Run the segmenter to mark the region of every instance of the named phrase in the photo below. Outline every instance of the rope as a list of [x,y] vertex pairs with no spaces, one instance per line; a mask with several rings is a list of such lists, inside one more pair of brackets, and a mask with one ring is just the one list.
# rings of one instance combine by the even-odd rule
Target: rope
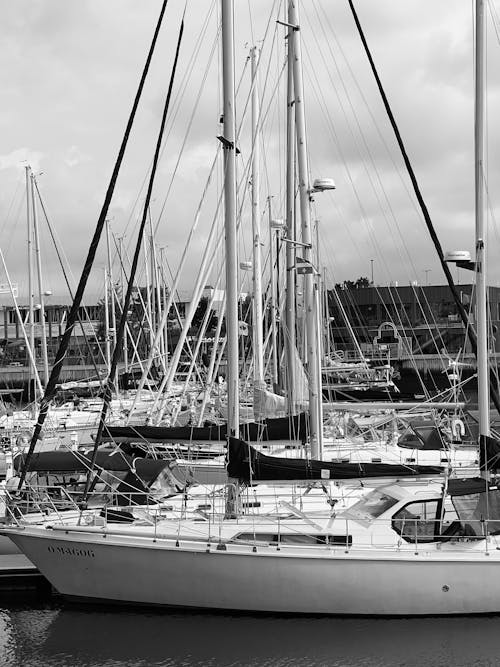
[[[94,469],[98,448],[102,441],[102,437],[105,424],[105,420],[111,398],[113,381],[120,356],[125,327],[127,320],[127,315],[134,286],[134,281],[138,263],[145,229],[148,217],[149,207],[158,164],[162,141],[175,75],[184,28],[184,18],[183,16],[179,32],[174,62],[164,107],[152,166],[146,199],[144,205],[142,220],[140,226],[126,293],[112,357],[111,366],[106,384],[103,403],[99,425],[96,435],[91,461],[91,470]],[[86,502],[91,483],[91,476],[89,473],[82,499],[82,503]]]
[[[59,247],[56,241],[55,235],[46,210],[38,185],[36,178],[34,178],[34,183],[35,187],[43,214],[50,233],[66,284],[71,299],[73,299],[73,294],[67,272],[63,262]],[[76,316],[85,340],[86,348],[90,354],[93,367],[96,376],[100,382],[102,388],[102,383],[100,379],[99,372],[96,359],[82,321],[78,313]],[[87,309],[84,305],[84,312],[86,313],[87,321],[91,321]]]
[[[474,354],[477,359],[477,337],[475,329],[471,326],[466,312],[461,301],[450,270],[444,258],[444,254],[424,200],[398,128],[368,46],[354,6],[352,0],[348,1],[362,42],[386,110],[390,122],[394,132],[418,202],[428,230],[435,247],[440,262],[464,326],[469,329],[469,337]],[[490,372],[490,387],[491,397],[498,412],[500,415],[500,399],[493,376]]]
[[168,0],[164,0],[145,65],[143,70],[130,115],[108,187],[103,205],[89,249],[87,257],[68,318],[67,323],[45,391],[41,401],[40,410],[18,486],[18,492],[22,488],[33,453],[47,415],[50,403],[55,394],[55,390],[76,320],[83,295],[95,257],[120,169],[148,72]]

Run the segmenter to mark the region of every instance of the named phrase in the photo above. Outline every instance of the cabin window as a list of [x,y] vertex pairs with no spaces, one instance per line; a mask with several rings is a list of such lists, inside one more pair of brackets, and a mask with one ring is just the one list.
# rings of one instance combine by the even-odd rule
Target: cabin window
[[245,532],[247,533],[241,533],[233,537],[231,541],[242,542],[248,542],[253,544],[258,542],[269,545],[275,546],[279,544],[310,546],[311,545],[329,545],[350,546],[352,543],[352,535],[308,534],[295,533],[291,534],[261,533]]
[[[489,534],[500,534],[500,495],[486,499],[486,493],[480,494],[463,495],[443,500],[432,500],[410,503],[397,512],[393,517],[392,527],[405,541],[413,543],[439,541],[446,541],[452,539],[483,539],[487,524]],[[486,522],[486,504],[488,504],[490,520]]]
[[429,501],[422,501],[410,503],[393,515],[392,526],[395,531],[404,539],[409,542],[430,542],[434,541],[438,504],[439,500],[433,500]]
[[381,491],[374,489],[356,503],[343,514],[358,521],[369,522],[378,518],[397,503],[397,499],[390,495]]

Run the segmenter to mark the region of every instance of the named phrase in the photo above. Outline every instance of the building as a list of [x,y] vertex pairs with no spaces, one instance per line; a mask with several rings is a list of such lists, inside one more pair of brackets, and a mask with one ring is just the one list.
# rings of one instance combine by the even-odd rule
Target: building
[[[105,363],[104,352],[105,335],[104,316],[105,309],[103,299],[96,297],[90,297],[79,307],[77,324],[75,325],[65,361],[65,365],[92,365]],[[0,293],[0,366],[22,366],[30,364],[26,338],[30,338],[29,325],[29,306],[25,297],[17,299],[17,309],[11,297]],[[45,332],[49,364],[54,360],[65,327],[72,302],[69,297],[49,295],[44,305],[45,317]],[[145,313],[148,296],[146,288],[136,288],[133,293],[128,320],[128,327],[134,337],[135,348],[130,344],[130,357],[136,350],[143,359],[147,357],[152,338],[148,318]],[[169,313],[167,329],[169,330],[169,349],[176,345],[192,297],[190,293],[177,290],[174,308]],[[41,353],[43,330],[40,318],[42,309],[36,304],[33,311],[33,333],[37,363],[41,361]],[[213,308],[216,313],[220,309],[224,293],[207,285],[202,296],[206,304],[213,297]],[[153,329],[161,316],[157,309],[152,315]],[[117,322],[120,316],[120,310],[118,306],[116,314]]]
[[[370,287],[346,288],[340,286],[328,291],[329,321],[329,334],[337,350],[349,350],[353,348],[352,330],[363,351],[370,352],[382,348],[391,350],[391,358],[403,358],[409,355],[437,354],[443,351],[453,356],[459,351],[472,352],[466,336],[466,331],[450,289],[447,285],[422,286],[418,285],[401,286],[395,285]],[[488,292],[492,337],[492,349],[498,344],[500,317],[500,287],[490,287]],[[475,298],[473,285],[457,285],[461,302],[470,316],[470,323],[474,325]]]

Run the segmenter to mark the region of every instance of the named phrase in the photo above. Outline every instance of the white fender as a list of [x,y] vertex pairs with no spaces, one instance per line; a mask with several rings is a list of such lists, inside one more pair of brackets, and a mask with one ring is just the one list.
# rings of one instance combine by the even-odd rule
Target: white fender
[[453,437],[457,439],[461,439],[461,437],[465,436],[465,428],[464,424],[462,420],[454,417],[451,421],[451,430]]

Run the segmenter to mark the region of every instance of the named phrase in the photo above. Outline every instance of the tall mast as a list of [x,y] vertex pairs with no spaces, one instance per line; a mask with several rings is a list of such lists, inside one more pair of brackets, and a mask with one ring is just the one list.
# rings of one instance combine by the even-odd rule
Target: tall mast
[[27,239],[28,261],[28,322],[29,344],[35,365],[32,370],[31,365],[28,377],[28,397],[33,398],[30,394],[31,379],[37,375],[36,364],[35,336],[34,328],[34,308],[33,285],[33,274],[32,257],[33,253],[32,246],[32,240],[33,236],[32,232],[30,208],[30,181],[31,169],[29,165],[25,167],[26,185],[27,221]]
[[[154,310],[155,320],[155,325],[154,329],[155,333],[162,318],[162,299],[161,286],[160,273],[159,260],[157,252],[157,247],[154,241],[154,235],[152,235],[153,242],[152,245],[152,249],[154,264],[154,272],[155,298],[155,306]],[[162,335],[159,340],[158,355],[166,366],[164,342],[164,338]]]
[[239,432],[239,375],[238,352],[238,300],[237,267],[236,211],[235,108],[234,63],[234,11],[233,0],[221,0],[222,31],[223,73],[224,169],[225,238],[227,307],[226,305],[227,368],[228,434],[237,436]]
[[151,317],[151,345],[154,349],[155,354],[155,358],[159,358],[161,347],[158,340],[158,346],[154,347],[157,328],[157,315],[160,311],[157,305],[157,284],[156,261],[156,257],[155,238],[152,220],[151,209],[149,206],[148,210],[148,214],[150,233],[150,272],[151,276],[150,289]]
[[167,282],[165,276],[165,270],[166,264],[164,256],[165,252],[165,247],[160,247],[160,278],[161,282],[163,299],[162,306],[162,318],[160,328],[163,333],[163,346],[164,350],[165,366],[168,366],[169,349],[168,351],[168,328],[166,324],[163,324],[164,320],[166,321],[168,314],[169,307],[168,302]]
[[[107,282],[108,306],[109,310],[108,315],[108,332],[107,337],[109,348],[109,355],[108,372],[109,372],[111,356],[111,349],[114,349],[116,342],[116,318],[114,290],[111,255],[110,230],[110,219],[105,220],[107,255]],[[110,378],[115,391],[117,390],[116,379],[116,374],[114,378]]]
[[150,274],[149,253],[150,245],[147,241],[147,237],[145,235],[143,244],[145,277],[146,287],[146,292],[145,313],[147,337],[149,342],[147,343],[148,351],[148,358],[152,360],[152,365],[157,367],[156,350],[156,346],[154,345],[155,335],[152,325],[152,303],[151,299],[152,295],[151,287]]
[[105,349],[106,369],[108,376],[110,371],[111,365],[111,350],[109,326],[109,279],[107,265],[104,268],[104,321]]
[[485,30],[484,21],[484,0],[476,0],[476,32],[475,39],[476,45],[475,66],[475,200],[476,242],[477,341],[478,395],[479,425],[479,436],[490,436],[489,389],[488,339],[487,322],[487,264],[486,241],[487,231],[485,227],[484,214],[484,98],[485,77],[484,60],[485,43],[484,34]]
[[[119,254],[120,266],[120,277],[121,291],[122,307],[123,307],[125,296],[125,273],[123,249],[123,242],[124,238],[120,237],[118,240],[119,244],[118,250]],[[123,345],[123,349],[124,371],[126,377],[128,377],[128,349],[127,326],[124,331]]]
[[277,320],[278,310],[276,280],[276,269],[278,261],[277,253],[275,251],[275,238],[276,234],[272,222],[271,198],[269,195],[268,200],[269,237],[270,285],[270,309],[271,319],[270,323],[271,327],[271,347],[272,375],[273,391],[277,390],[279,376],[278,369],[278,355],[277,332]]
[[292,29],[288,31],[287,86],[287,110],[286,119],[287,123],[286,166],[286,234],[289,241],[286,245],[286,295],[285,318],[286,325],[285,344],[287,361],[286,368],[287,378],[288,410],[289,414],[295,414],[297,410],[296,383],[296,373],[295,369],[296,357],[296,297],[295,293],[296,275],[294,270],[295,264],[295,247],[294,243],[296,239],[295,216],[295,150],[293,72],[293,54]]
[[252,100],[252,216],[253,250],[253,334],[254,368],[254,386],[260,388],[264,386],[263,332],[262,325],[263,318],[262,309],[262,292],[261,243],[260,216],[261,216],[259,190],[260,186],[259,174],[260,150],[259,113],[259,95],[257,73],[257,69],[259,53],[258,48],[254,46],[251,50]]
[[[307,160],[307,145],[305,121],[300,32],[299,20],[297,6],[297,0],[290,0],[289,4],[288,23],[293,26],[292,34],[293,50],[293,70],[295,101],[295,119],[297,138],[297,155],[302,233],[302,241],[304,248],[304,259],[311,268],[313,263],[310,200],[311,191]],[[309,379],[309,395],[311,454],[313,458],[319,458],[322,453],[322,398],[319,389],[321,378],[319,359],[318,338],[316,328],[317,318],[315,312],[317,301],[315,294],[317,287],[313,273],[310,269],[304,276],[304,296],[305,300],[307,363]]]
[[35,198],[35,175],[31,173],[30,185],[32,206],[32,211],[33,227],[35,246],[35,252],[38,282],[40,306],[40,319],[41,345],[43,365],[43,371],[44,385],[46,388],[49,378],[49,371],[47,347],[47,337],[45,317],[45,308],[41,258],[38,222]]

